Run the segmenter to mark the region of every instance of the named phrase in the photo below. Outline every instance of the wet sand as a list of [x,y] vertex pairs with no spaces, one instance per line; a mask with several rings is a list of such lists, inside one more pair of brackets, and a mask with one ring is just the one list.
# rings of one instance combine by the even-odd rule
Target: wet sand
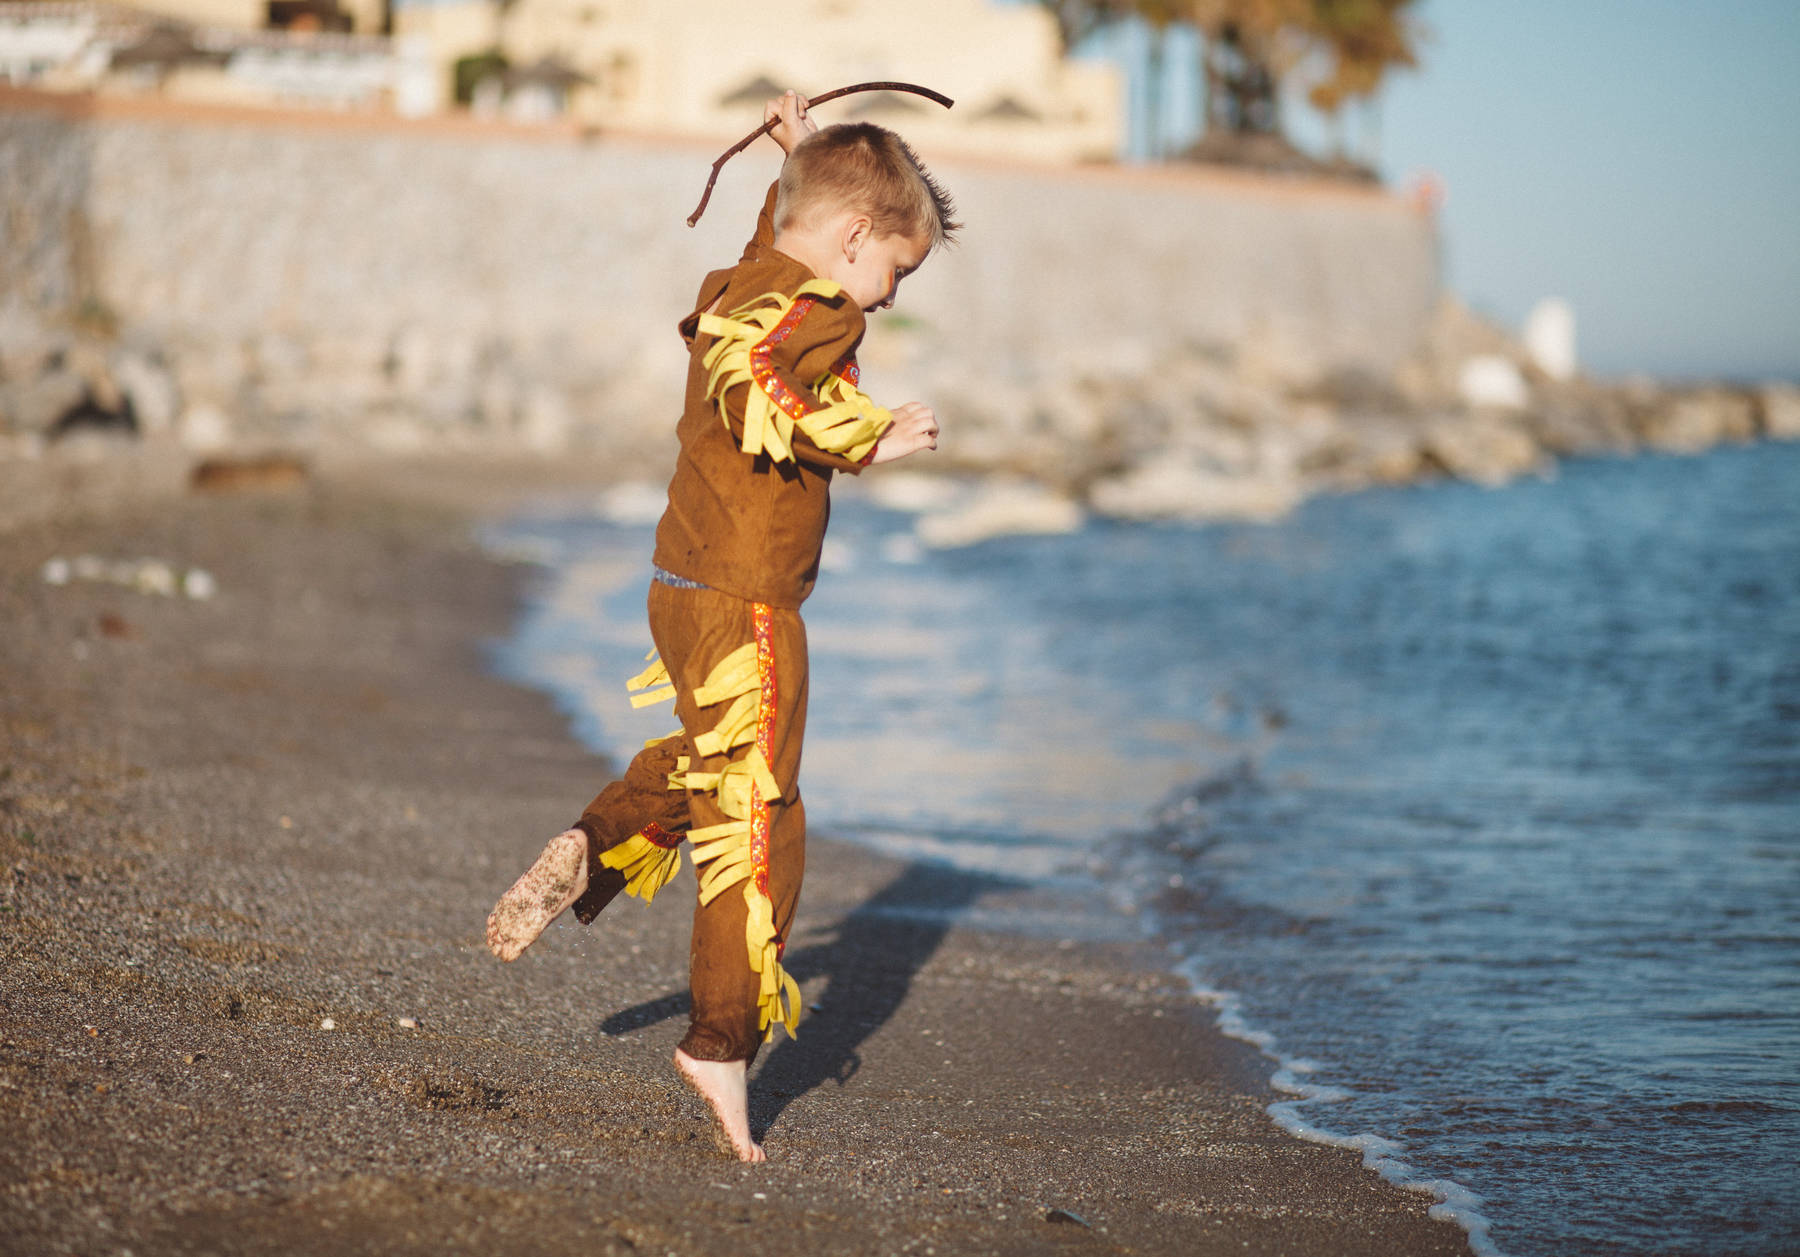
[[[575,743],[550,700],[485,673],[481,643],[504,635],[531,570],[494,563],[468,541],[467,472],[383,489],[340,476],[275,493],[134,501],[23,523],[0,535],[0,1189],[0,1253],[924,1253],[1466,1253],[1462,1232],[1426,1217],[1428,1198],[1385,1185],[1350,1153],[1293,1140],[1268,1121],[1267,1064],[1221,1035],[1148,947],[987,934],[958,919],[970,907],[1077,913],[1036,890],[883,859],[816,834],[790,963],[816,1013],[757,1062],[750,1103],[772,1160],[751,1168],[718,1157],[703,1113],[667,1062],[684,1026],[689,870],[650,909],[621,898],[586,931],[566,918],[514,966],[501,966],[481,944],[491,901],[606,779],[607,765]],[[208,601],[160,598],[101,583],[45,584],[42,563],[79,554],[159,557],[212,572],[220,592]]]

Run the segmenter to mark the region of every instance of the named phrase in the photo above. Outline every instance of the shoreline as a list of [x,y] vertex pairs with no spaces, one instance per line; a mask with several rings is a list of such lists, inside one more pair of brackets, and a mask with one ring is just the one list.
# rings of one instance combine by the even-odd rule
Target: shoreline
[[[3,1252],[75,1252],[103,1244],[143,1254],[277,1245],[284,1251],[749,1251],[1160,1252],[1468,1252],[1461,1230],[1427,1218],[1428,1198],[1384,1183],[1352,1153],[1290,1138],[1268,1116],[1270,1062],[1223,1034],[1151,947],[990,935],[957,923],[955,910],[981,902],[1057,907],[1048,892],[881,857],[817,836],[793,961],[814,1016],[757,1061],[751,1104],[773,1162],[753,1169],[719,1159],[666,1058],[681,1030],[687,912],[619,902],[588,931],[563,922],[514,967],[495,963],[479,943],[486,906],[605,774],[545,696],[485,672],[481,644],[508,631],[524,578],[466,540],[480,513],[512,499],[503,478],[469,468],[388,485],[326,475],[286,491],[122,504],[81,521],[23,523],[0,535],[0,591],[9,625],[0,713],[9,769],[0,778],[0,945],[7,957],[0,1073]],[[42,562],[79,553],[156,556],[211,572],[220,592],[210,600],[163,599],[100,583],[44,584]]]

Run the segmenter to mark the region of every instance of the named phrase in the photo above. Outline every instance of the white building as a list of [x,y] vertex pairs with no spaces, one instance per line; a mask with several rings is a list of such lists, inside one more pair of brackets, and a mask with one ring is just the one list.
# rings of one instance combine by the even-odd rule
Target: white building
[[446,81],[458,59],[498,51],[512,67],[553,59],[588,80],[567,94],[569,112],[594,127],[736,139],[760,121],[763,100],[783,86],[817,93],[859,81],[898,80],[919,83],[957,99],[953,112],[909,96],[857,97],[830,108],[832,120],[867,116],[895,127],[936,152],[960,151],[1055,161],[1104,160],[1117,154],[1124,128],[1122,88],[1112,65],[1064,60],[1052,18],[1037,6],[968,0],[791,0],[775,8],[744,5],[741,0],[511,0],[404,0],[394,11],[395,31],[428,39]]
[[[15,85],[58,91],[152,92],[172,98],[220,103],[335,108],[384,108],[394,105],[406,68],[389,37],[318,31],[285,31],[210,24],[171,17],[166,11],[184,6],[171,1],[154,10],[94,0],[14,0],[0,4],[0,77]],[[203,0],[197,8],[224,13],[224,4]]]
[[916,96],[891,93],[860,95],[828,106],[822,121],[868,118],[892,126],[935,154],[967,153],[1054,162],[1113,159],[1124,134],[1124,95],[1113,65],[1064,59],[1052,17],[1038,6],[979,0],[788,0],[776,7],[713,0],[398,0],[389,34],[384,0],[61,0],[0,0],[0,80],[53,90],[151,92],[176,99],[339,109],[391,109],[412,117],[452,108],[458,62],[463,62],[465,102],[526,123],[569,117],[596,129],[734,140],[761,122],[762,102],[789,85],[814,94],[860,81],[897,80],[922,84],[957,100],[951,112]]

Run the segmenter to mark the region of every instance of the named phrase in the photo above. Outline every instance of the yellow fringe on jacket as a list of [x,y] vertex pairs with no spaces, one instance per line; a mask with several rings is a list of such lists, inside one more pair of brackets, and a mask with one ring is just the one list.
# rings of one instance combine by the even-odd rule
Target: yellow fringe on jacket
[[864,460],[893,422],[890,412],[878,406],[842,378],[828,372],[810,384],[811,397],[796,397],[768,367],[769,340],[800,299],[835,298],[843,289],[829,280],[812,280],[787,297],[777,292],[767,293],[725,317],[701,314],[697,330],[717,338],[704,354],[703,365],[710,371],[707,396],[715,401],[728,426],[723,395],[738,384],[747,384],[742,449],[749,454],[767,453],[775,461],[793,461],[792,436],[796,427],[819,449],[856,461]]

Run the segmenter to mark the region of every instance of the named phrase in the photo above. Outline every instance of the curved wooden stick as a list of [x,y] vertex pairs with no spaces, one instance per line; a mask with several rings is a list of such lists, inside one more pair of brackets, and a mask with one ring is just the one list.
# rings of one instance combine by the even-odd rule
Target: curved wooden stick
[[[945,95],[924,87],[903,82],[880,81],[862,83],[837,89],[808,99],[807,109],[850,94],[881,90],[903,92],[924,96],[947,108],[953,107],[954,101]],[[722,166],[732,157],[746,148],[757,139],[771,131],[778,122],[778,118],[769,120],[721,155],[713,164],[704,192],[696,209],[686,220],[688,226],[693,227],[706,209]]]

